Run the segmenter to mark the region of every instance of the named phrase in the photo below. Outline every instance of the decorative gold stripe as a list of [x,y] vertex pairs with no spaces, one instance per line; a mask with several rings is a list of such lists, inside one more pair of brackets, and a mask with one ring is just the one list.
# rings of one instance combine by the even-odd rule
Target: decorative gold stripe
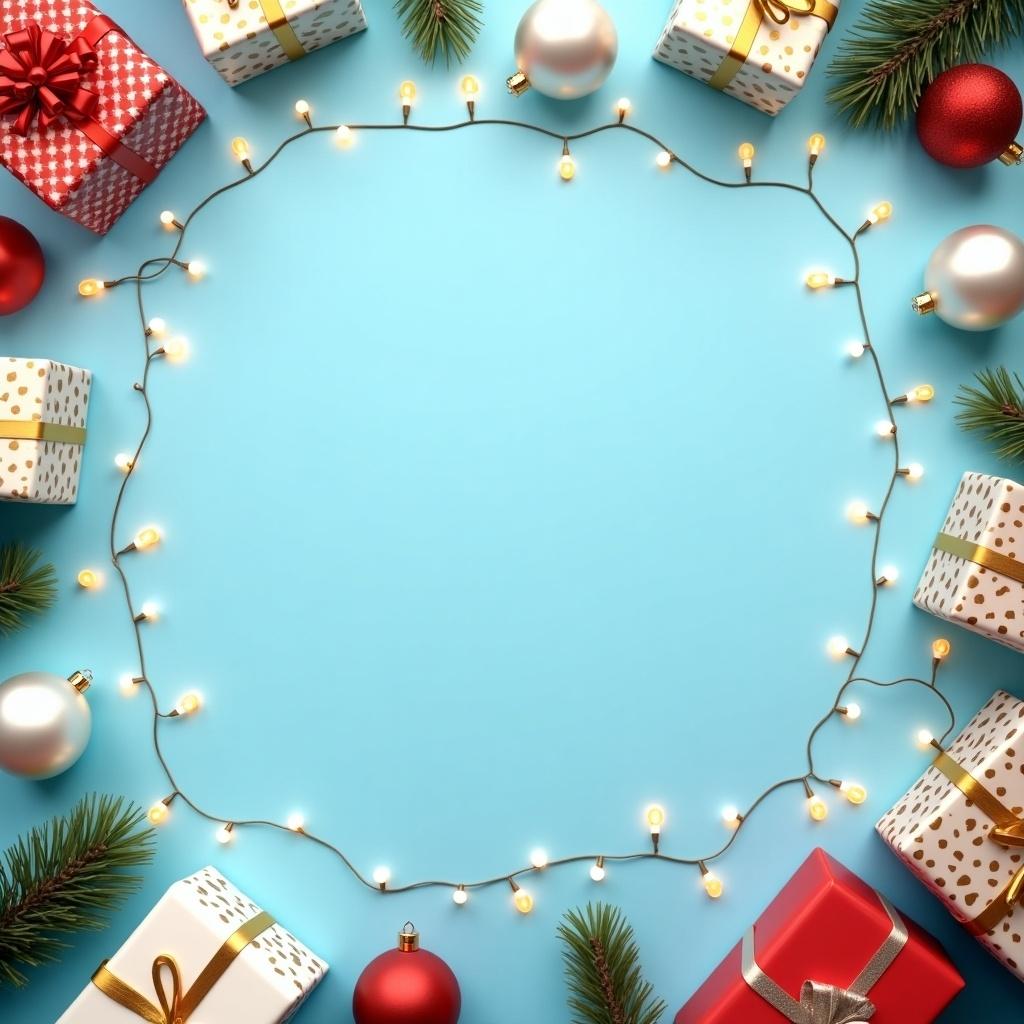
[[280,0],[259,0],[269,28],[273,31],[280,45],[289,59],[295,61],[305,56],[307,52],[289,22]]
[[955,536],[940,532],[933,543],[934,549],[974,563],[1015,581],[1024,583],[1024,564],[996,551]]
[[82,427],[68,426],[48,422],[16,420],[0,420],[0,439],[9,439],[47,441],[77,445],[84,445],[86,437],[86,429]]

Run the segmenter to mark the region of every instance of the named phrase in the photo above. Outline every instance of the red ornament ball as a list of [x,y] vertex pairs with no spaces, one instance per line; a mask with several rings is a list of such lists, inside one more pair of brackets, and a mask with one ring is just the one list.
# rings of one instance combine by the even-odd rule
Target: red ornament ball
[[1010,153],[1024,117],[1021,94],[1011,79],[1000,70],[984,64],[967,64],[949,69],[938,76],[923,93],[917,112],[917,131],[922,146],[933,159],[947,166],[965,168],[980,166],[1001,157],[1008,163],[1020,162],[1020,152]]
[[402,930],[398,947],[374,959],[364,970],[356,983],[353,1000],[353,1014],[356,1024],[457,1024],[461,1009],[461,993],[455,974],[441,958],[419,947],[419,935],[414,931]]
[[0,215],[0,316],[12,314],[27,306],[40,290],[45,276],[45,261],[41,247],[31,232],[15,220]]

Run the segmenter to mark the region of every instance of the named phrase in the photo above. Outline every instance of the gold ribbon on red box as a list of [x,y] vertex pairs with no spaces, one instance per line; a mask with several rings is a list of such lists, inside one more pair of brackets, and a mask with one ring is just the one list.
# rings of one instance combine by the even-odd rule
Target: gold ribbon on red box
[[139,154],[125,145],[96,119],[101,96],[84,86],[82,81],[97,70],[100,60],[97,50],[100,41],[111,31],[121,31],[106,15],[95,15],[71,41],[43,28],[34,22],[0,37],[0,116],[14,116],[12,130],[21,137],[30,137],[34,121],[40,131],[65,120],[89,138],[104,154],[148,185],[157,175],[157,169]]

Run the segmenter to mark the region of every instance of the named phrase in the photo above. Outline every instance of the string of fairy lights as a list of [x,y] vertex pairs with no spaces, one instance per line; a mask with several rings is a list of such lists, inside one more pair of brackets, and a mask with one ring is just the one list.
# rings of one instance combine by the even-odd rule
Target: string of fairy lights
[[[288,831],[332,852],[360,883],[387,895],[427,888],[446,889],[457,906],[467,904],[471,892],[494,886],[509,886],[514,907],[524,915],[534,909],[534,898],[526,883],[531,875],[564,865],[589,864],[589,877],[597,884],[605,879],[609,864],[653,859],[697,869],[703,889],[712,900],[722,896],[725,882],[710,866],[729,850],[755,811],[777,790],[794,789],[801,793],[809,816],[815,823],[826,820],[830,806],[814,785],[834,789],[853,805],[864,803],[868,792],[859,780],[831,778],[818,772],[812,747],[821,729],[834,717],[851,724],[861,719],[862,707],[846,697],[853,686],[890,687],[909,684],[926,688],[942,703],[950,723],[939,741],[925,728],[914,735],[923,750],[939,745],[955,729],[954,709],[936,685],[938,670],[950,651],[950,641],[940,638],[931,643],[931,671],[926,679],[908,676],[885,682],[857,674],[875,627],[879,590],[897,583],[898,568],[878,565],[882,524],[898,483],[919,481],[924,471],[919,462],[902,463],[896,410],[931,401],[935,392],[930,384],[920,384],[892,397],[869,331],[863,298],[858,243],[864,234],[890,218],[894,209],[888,201],[876,204],[853,233],[846,232],[814,192],[814,168],[827,142],[818,132],[808,139],[807,184],[754,180],[755,147],[746,141],[737,148],[743,171],[742,182],[725,181],[699,171],[656,137],[627,121],[633,108],[628,98],[617,101],[614,121],[568,135],[526,121],[476,118],[480,81],[468,74],[459,83],[469,119],[445,125],[418,125],[411,120],[417,94],[415,83],[405,80],[398,89],[402,118],[400,123],[316,125],[310,103],[299,99],[294,108],[303,130],[285,138],[263,163],[256,166],[248,140],[238,136],[230,148],[246,173],[209,194],[182,220],[169,210],[160,214],[160,223],[177,237],[170,255],[146,259],[134,274],[112,280],[89,278],[79,283],[79,295],[90,299],[130,282],[135,286],[145,358],[141,380],[133,385],[145,405],[145,427],[133,453],[118,453],[113,460],[123,475],[111,516],[110,557],[121,584],[136,643],[139,669],[120,681],[126,696],[145,689],[153,707],[153,748],[171,791],[152,805],[147,815],[154,826],[166,822],[176,801],[215,825],[215,838],[224,845],[231,843],[240,829],[258,827]],[[645,140],[655,146],[654,166],[666,173],[677,166],[709,185],[728,189],[757,188],[790,190],[805,195],[849,246],[853,264],[852,276],[842,277],[821,268],[806,274],[805,285],[813,291],[848,288],[855,295],[862,335],[844,346],[849,359],[860,360],[866,355],[875,373],[887,415],[876,424],[877,437],[892,445],[892,469],[882,499],[873,508],[858,499],[845,509],[850,522],[874,530],[870,564],[872,588],[863,639],[855,646],[844,636],[829,637],[825,646],[830,658],[849,661],[849,670],[830,707],[815,724],[806,739],[806,772],[772,782],[744,810],[730,805],[721,812],[727,834],[718,848],[700,857],[668,854],[661,841],[669,816],[661,804],[646,805],[641,816],[651,847],[624,854],[593,852],[553,858],[540,848],[531,852],[528,865],[482,880],[425,880],[394,884],[389,868],[380,865],[365,875],[338,846],[309,829],[302,815],[294,812],[283,821],[233,818],[207,811],[180,787],[160,744],[161,722],[195,715],[203,706],[200,693],[186,692],[169,711],[162,710],[146,661],[144,631],[160,618],[160,609],[153,601],[135,602],[125,567],[126,560],[157,547],[163,537],[158,525],[141,526],[127,544],[118,539],[123,500],[155,421],[149,388],[150,371],[161,359],[175,364],[188,358],[189,347],[185,338],[170,334],[166,320],[147,316],[142,287],[175,267],[197,281],[206,273],[201,261],[179,259],[190,224],[218,197],[244,185],[267,170],[285,149],[313,135],[332,132],[339,148],[350,148],[361,134],[395,130],[422,133],[440,133],[498,126],[523,130],[555,139],[562,147],[555,166],[562,182],[572,182],[579,170],[571,145],[609,130]],[[88,567],[78,574],[79,586],[91,590],[102,585],[102,572]]]

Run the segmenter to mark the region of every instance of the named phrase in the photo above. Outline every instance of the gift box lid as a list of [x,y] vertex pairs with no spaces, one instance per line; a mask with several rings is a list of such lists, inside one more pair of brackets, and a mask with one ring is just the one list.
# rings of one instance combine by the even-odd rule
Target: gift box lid
[[[824,851],[816,848],[757,920],[755,927],[755,956],[762,970],[796,1000],[806,980],[844,987],[851,985],[889,935],[893,924],[874,889]],[[965,985],[938,942],[911,920],[903,919],[910,937],[892,964],[867,994],[878,1009],[871,1024],[923,1024],[931,1021]],[[678,1024],[780,1024],[784,1017],[749,987],[743,978],[741,948],[738,943],[675,1018]]]
[[65,426],[82,427],[86,424],[89,389],[91,381],[91,372],[48,359],[5,357],[0,359],[0,425],[4,421],[37,421]]

